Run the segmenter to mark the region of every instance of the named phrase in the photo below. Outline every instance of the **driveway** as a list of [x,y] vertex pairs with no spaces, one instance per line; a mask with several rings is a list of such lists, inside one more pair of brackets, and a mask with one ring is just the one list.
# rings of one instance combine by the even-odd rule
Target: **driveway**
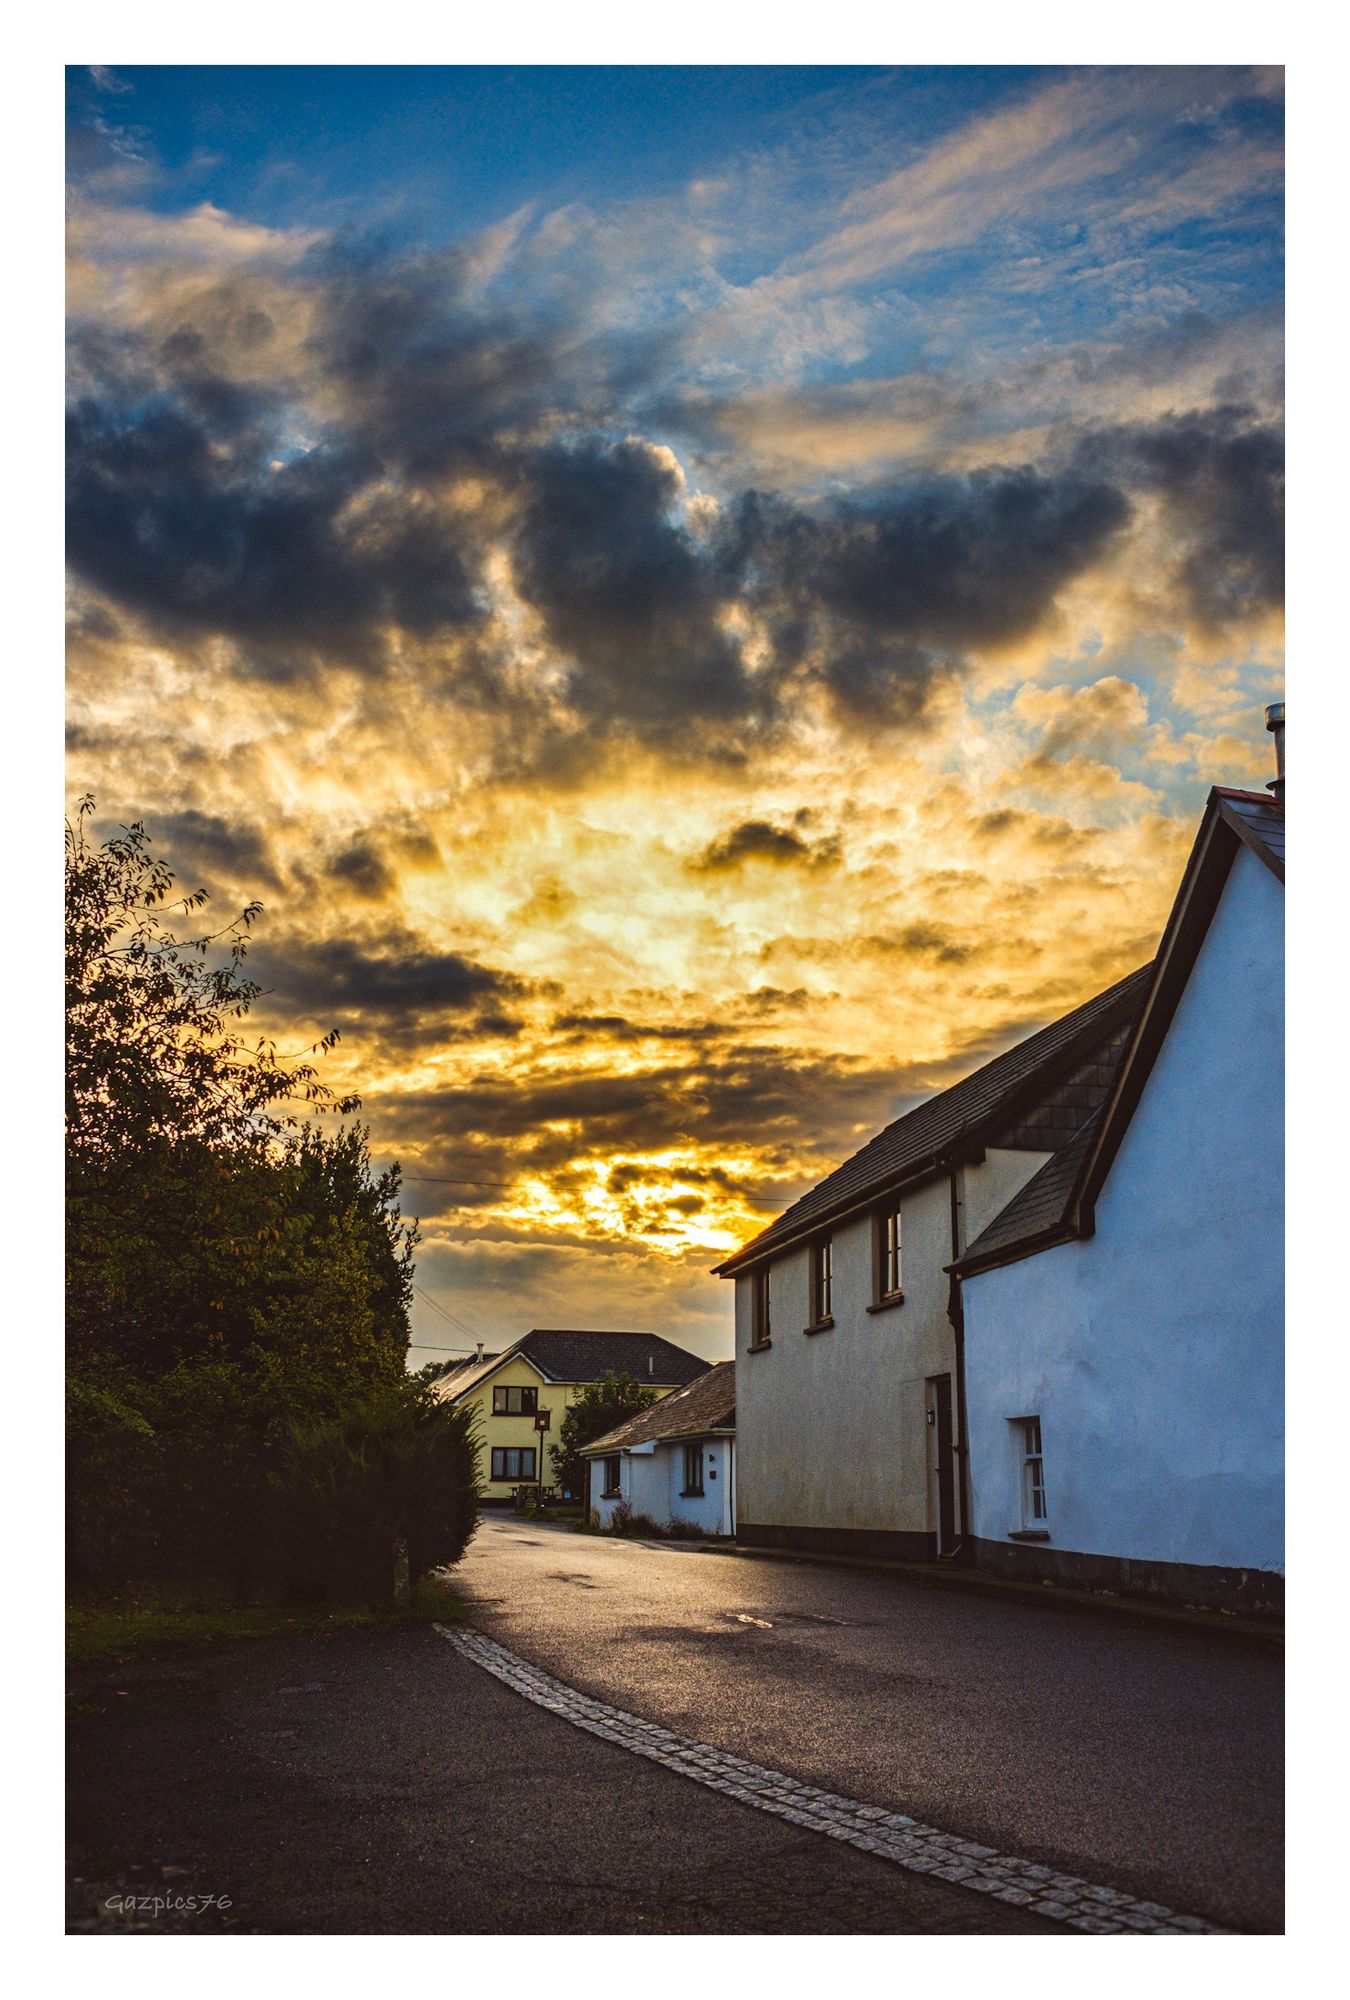
[[661,1545],[634,1544],[491,1516],[454,1573],[477,1627],[582,1691],[825,1789],[886,1806],[983,1843],[1250,1931],[1282,1928],[1282,1662],[1253,1643],[1109,1613],[1026,1604],[932,1588],[881,1573]]

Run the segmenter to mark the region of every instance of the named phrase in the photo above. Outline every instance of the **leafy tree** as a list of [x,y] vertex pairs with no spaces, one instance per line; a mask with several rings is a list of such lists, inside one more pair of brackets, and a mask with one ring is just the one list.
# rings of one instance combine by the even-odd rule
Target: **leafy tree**
[[657,1391],[635,1381],[629,1374],[609,1371],[599,1380],[584,1386],[568,1408],[559,1426],[558,1443],[549,1446],[556,1480],[574,1496],[585,1492],[585,1461],[581,1455],[584,1448],[656,1400]]
[[301,1122],[289,1105],[331,1103],[332,1095],[309,1058],[336,1045],[337,1030],[288,1065],[266,1037],[250,1041],[238,1027],[261,988],[242,974],[249,933],[262,911],[255,900],[220,930],[181,937],[173,919],[193,916],[209,900],[203,889],[171,900],[174,875],[152,852],[144,824],[136,821],[96,846],[88,833],[95,802],[85,795],[66,829],[66,1076],[68,1165],[76,1184],[87,1170],[126,1176],[145,1153],[181,1141],[246,1148]]
[[335,1100],[310,1059],[334,1046],[336,1033],[287,1063],[267,1038],[250,1039],[241,1026],[260,988],[242,970],[256,902],[220,930],[184,937],[179,919],[201,910],[203,893],[174,898],[172,873],[154,854],[140,822],[95,845],[88,834],[93,802],[85,798],[67,832],[68,1330],[76,1358],[115,1357],[141,1370],[167,1368],[182,1356],[249,1357],[282,1381],[358,1390],[400,1375],[407,1343],[414,1231],[398,1215],[399,1170],[374,1175],[362,1127],[325,1134],[305,1121],[305,1111],[352,1110],[356,1099]]
[[335,1100],[311,1060],[334,1046],[335,1033],[291,1061],[241,1026],[260,989],[241,970],[258,904],[215,933],[181,935],[204,895],[171,898],[173,879],[139,822],[94,845],[87,798],[67,829],[69,1521],[73,1565],[81,1575],[228,1575],[347,1597],[384,1596],[392,1586],[392,1549],[405,1546],[414,1571],[457,1558],[474,1527],[476,1447],[465,1418],[405,1375],[416,1227],[400,1217],[400,1170],[373,1171],[365,1128],[318,1129],[308,1114],[355,1109],[357,1099]]

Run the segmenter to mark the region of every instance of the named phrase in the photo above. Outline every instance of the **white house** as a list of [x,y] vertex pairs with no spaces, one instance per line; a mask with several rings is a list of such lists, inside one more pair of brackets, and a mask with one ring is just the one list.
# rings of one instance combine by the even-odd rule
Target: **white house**
[[1105,1101],[1152,975],[1146,966],[897,1120],[720,1266],[717,1274],[735,1280],[738,1431],[738,1538],[745,1542],[891,1555],[907,1560],[950,1558],[966,1553],[970,1530],[961,1328],[949,1266]]
[[1268,1610],[1282,1603],[1284,808],[1260,792],[1212,790],[1127,1052],[1107,1102],[951,1264],[960,1283],[975,1561],[1000,1572]]
[[586,1447],[588,1470],[587,1511],[608,1527],[620,1505],[662,1527],[674,1522],[709,1534],[732,1535],[736,1526],[735,1363],[724,1361]]

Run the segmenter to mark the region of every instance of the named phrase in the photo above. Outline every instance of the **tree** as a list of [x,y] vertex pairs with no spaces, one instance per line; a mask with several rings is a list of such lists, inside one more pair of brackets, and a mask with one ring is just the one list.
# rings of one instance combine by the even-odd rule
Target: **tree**
[[626,1372],[616,1374],[609,1370],[600,1380],[584,1386],[567,1409],[559,1427],[558,1442],[549,1448],[557,1481],[574,1496],[585,1492],[585,1462],[581,1455],[585,1447],[655,1401],[658,1392],[633,1380]]
[[202,909],[204,893],[173,897],[173,878],[138,821],[97,846],[89,836],[92,801],[86,797],[66,835],[67,972],[68,1329],[76,1360],[111,1357],[144,1373],[194,1354],[265,1362],[280,1388],[286,1381],[370,1389],[401,1374],[407,1344],[414,1229],[400,1220],[398,1168],[375,1175],[362,1127],[325,1134],[306,1121],[306,1113],[355,1109],[356,1098],[336,1100],[312,1061],[338,1040],[333,1032],[293,1061],[280,1059],[268,1038],[248,1038],[242,1025],[260,988],[242,972],[249,934],[261,911],[254,902],[220,930],[184,936],[180,920]]
[[[336,1030],[288,1065],[266,1037],[250,1042],[238,1027],[261,988],[242,974],[249,933],[262,911],[255,900],[220,930],[183,938],[170,920],[178,913],[190,917],[209,900],[203,890],[169,900],[175,877],[162,859],[153,857],[144,824],[135,821],[96,847],[88,835],[95,802],[86,795],[66,828],[66,1069],[68,1165],[72,1173],[126,1174],[145,1152],[180,1142],[247,1149],[301,1122],[290,1106],[300,1102],[315,1106],[334,1101],[310,1058],[336,1045]],[[336,1108],[355,1109],[354,1098]]]
[[395,1545],[419,1568],[455,1559],[474,1528],[476,1446],[465,1418],[405,1375],[416,1227],[400,1217],[398,1167],[375,1173],[363,1126],[321,1130],[306,1114],[355,1109],[320,1081],[312,1059],[334,1046],[335,1033],[291,1061],[241,1027],[260,988],[241,969],[258,904],[216,932],[182,936],[180,920],[202,908],[202,893],[171,899],[173,879],[139,822],[94,845],[87,798],[67,831],[69,1506],[72,1563],[84,1575],[175,1574],[291,1577],[299,1587],[380,1595],[391,1586]]

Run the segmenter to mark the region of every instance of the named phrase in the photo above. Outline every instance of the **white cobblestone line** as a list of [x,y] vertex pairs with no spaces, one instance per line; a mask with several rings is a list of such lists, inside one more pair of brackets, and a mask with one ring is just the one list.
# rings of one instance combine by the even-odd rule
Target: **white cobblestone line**
[[819,1790],[584,1695],[474,1629],[434,1627],[458,1652],[528,1699],[570,1723],[753,1808],[869,1852],[914,1873],[935,1876],[1089,1933],[1224,1934],[1220,1926],[1085,1880],[979,1845],[880,1807]]

